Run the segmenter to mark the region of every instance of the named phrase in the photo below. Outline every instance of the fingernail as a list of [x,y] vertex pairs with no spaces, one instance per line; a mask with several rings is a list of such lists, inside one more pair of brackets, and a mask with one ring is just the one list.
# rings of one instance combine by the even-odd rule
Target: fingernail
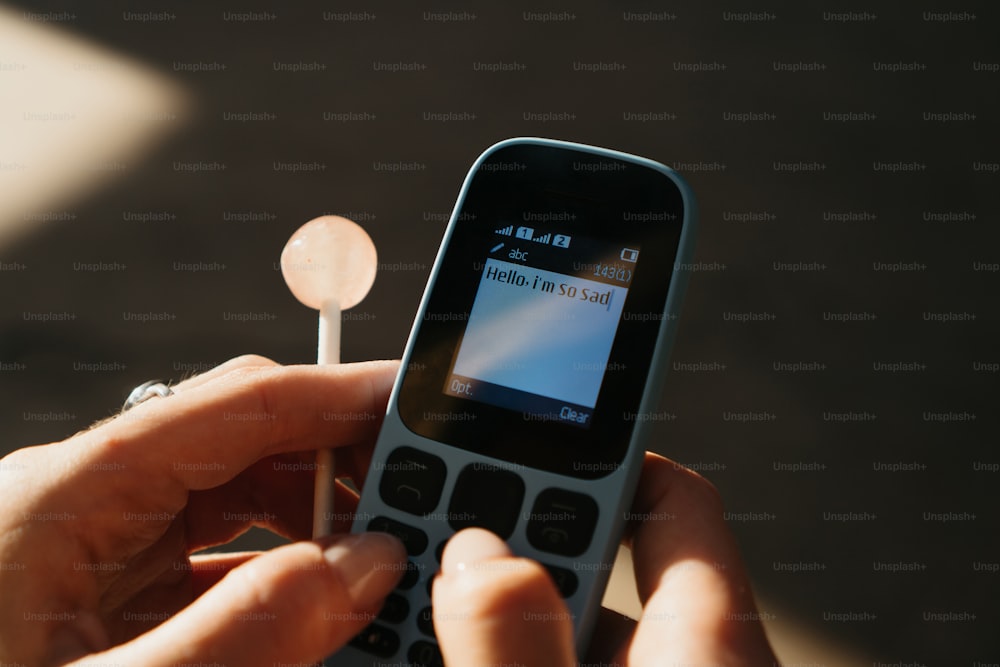
[[467,529],[453,536],[449,542],[442,557],[442,573],[446,575],[459,574],[476,568],[479,563],[492,559],[510,557],[512,553],[504,541],[490,531],[479,529]]
[[342,580],[347,584],[348,592],[356,606],[361,607],[369,606],[380,600],[395,586],[406,567],[406,552],[401,542],[390,534],[376,532],[363,533],[341,536],[324,548],[324,558],[339,574]]

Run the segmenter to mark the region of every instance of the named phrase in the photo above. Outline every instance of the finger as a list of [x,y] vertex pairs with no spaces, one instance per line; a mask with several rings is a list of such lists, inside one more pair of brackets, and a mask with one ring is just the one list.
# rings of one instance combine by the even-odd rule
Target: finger
[[[315,451],[276,455],[256,463],[231,481],[221,486],[193,493],[188,504],[188,532],[192,551],[226,543],[252,526],[261,527],[293,540],[308,540],[312,534],[313,491],[315,472]],[[218,378],[235,369],[276,367],[277,363],[263,356],[248,354],[230,360],[205,372],[187,379],[173,387],[174,391],[189,390]],[[335,488],[336,515],[331,518],[331,533],[349,532],[358,495],[338,481]],[[370,460],[372,446],[355,447],[351,456],[340,456],[337,461],[336,476],[354,479],[357,486],[362,485]]]
[[621,656],[623,647],[627,647],[631,640],[637,625],[634,619],[611,609],[601,607],[591,640],[587,648],[587,653],[585,659],[581,664],[600,666],[621,667],[626,664]]
[[[184,515],[188,547],[192,551],[227,543],[253,526],[260,527],[292,540],[303,540],[311,538],[313,503],[313,472],[309,469],[286,473],[275,473],[272,469],[276,462],[272,456],[252,466],[235,479],[219,487],[191,493]],[[338,481],[334,488],[334,510],[330,520],[333,534],[349,532],[358,500],[357,494]],[[286,464],[306,467],[314,465],[300,461]]]
[[185,512],[188,539],[192,551],[227,542],[254,526],[258,526],[294,540],[304,540],[310,538],[314,473],[314,452],[267,457],[253,464],[235,478],[220,486],[191,493]]
[[184,527],[181,522],[173,522],[157,541],[128,559],[125,563],[115,563],[107,570],[98,574],[99,584],[101,592],[100,603],[100,611],[105,615],[119,607],[130,604],[136,595],[149,588],[170,589],[180,588],[187,574],[183,566],[187,561]]
[[[227,361],[203,373],[192,376],[176,384],[172,384],[168,382],[171,393],[188,390],[222,376],[231,371],[238,368],[267,367],[273,367],[279,364],[265,357],[248,354]],[[80,434],[95,429],[118,419],[123,419],[124,409],[117,414],[110,416],[88,426]]]
[[235,568],[187,608],[149,632],[110,651],[88,657],[88,663],[140,665],[159,667],[196,663],[270,667],[278,663],[313,663],[335,651],[374,619],[387,593],[396,585],[407,557],[399,540],[385,534],[369,533],[339,537],[325,548],[316,542],[303,542],[274,549]]
[[367,362],[333,366],[301,366],[258,368],[239,367],[209,381],[161,400],[146,401],[114,420],[75,439],[74,447],[85,449],[90,458],[137,466],[142,472],[166,472],[190,489],[208,488],[226,482],[255,461],[272,454],[354,444],[373,440],[382,416],[397,366],[397,362]]
[[[204,548],[226,543],[256,525],[294,540],[308,539],[311,527],[311,493],[302,494],[298,507],[291,507],[289,499],[266,493],[261,506],[234,505],[228,495],[215,499],[206,498],[203,494],[213,494],[216,490],[193,493],[187,509],[167,530],[161,538],[131,558],[123,565],[115,564],[106,572],[97,572],[102,584],[101,608],[104,616],[122,627],[111,632],[114,637],[130,638],[147,629],[134,622],[121,622],[124,615],[132,619],[150,618],[156,623],[162,620],[162,614],[152,613],[157,610],[178,609],[212,585],[239,561],[216,559],[207,561],[199,568],[188,561],[188,553]],[[350,528],[350,518],[357,505],[357,494],[338,483],[335,492],[336,519],[333,523],[333,533],[347,533]],[[193,594],[179,585],[189,574],[195,589]],[[282,529],[294,524],[294,529],[287,531]],[[304,491],[311,492],[311,481]]]
[[233,370],[240,368],[257,368],[278,366],[277,362],[263,356],[251,354],[247,354],[229,360],[204,372],[188,378],[171,387],[175,391],[182,391],[189,390],[218,378]]
[[461,531],[451,538],[442,557],[442,571],[433,584],[433,622],[445,663],[451,665],[544,665],[551,667],[575,665],[571,617],[548,574],[537,562],[514,556],[502,540],[489,531],[474,528]]
[[[398,363],[394,362],[369,362],[349,365],[258,368],[237,368],[207,383],[165,398],[145,402],[109,423],[37,453],[38,458],[72,459],[72,466],[44,482],[44,471],[32,481],[50,488],[46,496],[47,511],[75,511],[84,523],[95,527],[121,524],[123,506],[128,508],[130,516],[141,520],[130,522],[132,543],[145,545],[155,540],[186,503],[190,491],[210,488],[230,481],[250,465],[268,455],[326,447],[369,445],[374,442]],[[80,499],[83,485],[87,490],[84,507]],[[106,494],[114,494],[115,502],[107,501]]]
[[[217,379],[236,369],[271,368],[278,366],[273,360],[259,355],[247,354],[229,360],[207,371],[191,377],[171,387],[174,392],[187,391]],[[354,481],[357,487],[361,486],[369,466],[373,447],[356,447],[350,456],[342,456],[337,460],[336,475],[341,478],[348,478]],[[315,452],[311,451],[289,455],[292,459],[283,462],[275,461],[274,469],[286,472],[298,472],[305,469],[315,470]],[[292,539],[307,539],[311,534],[311,524],[308,532],[301,536],[296,536]],[[313,473],[309,472],[310,479],[304,481],[311,490],[313,483]],[[335,418],[342,416],[348,418],[352,416],[346,412],[342,415],[331,412],[330,417]],[[334,522],[333,533],[340,532]],[[262,484],[258,486],[270,488],[270,484]],[[364,415],[373,419],[376,415]]]
[[759,620],[749,583],[735,540],[724,520],[721,500],[715,488],[702,477],[662,457],[647,454],[633,509],[641,521],[631,542],[639,595],[644,604],[644,610],[628,654],[633,665],[654,664],[666,645],[672,648],[671,658],[684,664],[771,665],[774,658]]
[[214,586],[233,569],[262,554],[262,552],[254,552],[232,552],[216,554],[203,554],[190,557],[191,589],[193,597],[198,597]]
[[102,615],[111,645],[121,644],[151,630],[167,619],[180,611],[221,580],[232,570],[258,555],[262,552],[244,552],[193,556],[189,558],[181,551],[172,563],[157,576],[149,580],[121,605],[115,608],[103,611]]

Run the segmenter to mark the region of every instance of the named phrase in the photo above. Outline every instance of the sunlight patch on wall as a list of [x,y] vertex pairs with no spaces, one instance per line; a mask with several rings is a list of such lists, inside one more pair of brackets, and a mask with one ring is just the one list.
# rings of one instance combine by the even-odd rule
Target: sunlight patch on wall
[[0,5],[0,247],[50,220],[73,219],[61,209],[96,189],[140,167],[147,150],[181,128],[192,99],[177,82],[143,64],[52,24],[32,20],[27,13]]

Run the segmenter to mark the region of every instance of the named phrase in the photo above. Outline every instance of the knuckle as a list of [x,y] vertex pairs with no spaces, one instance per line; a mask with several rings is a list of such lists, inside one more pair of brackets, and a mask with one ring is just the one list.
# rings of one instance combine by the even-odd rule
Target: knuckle
[[255,354],[245,354],[234,358],[226,364],[231,364],[235,368],[252,368],[273,367],[280,364],[264,356]]

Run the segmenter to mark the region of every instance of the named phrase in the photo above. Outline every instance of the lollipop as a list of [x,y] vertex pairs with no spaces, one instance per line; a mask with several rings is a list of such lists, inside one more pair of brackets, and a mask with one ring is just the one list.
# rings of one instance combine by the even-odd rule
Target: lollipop
[[[377,268],[377,254],[372,240],[362,228],[351,220],[337,216],[322,216],[306,223],[292,235],[282,251],[280,262],[283,276],[291,292],[303,305],[319,310],[317,364],[334,364],[340,362],[341,312],[358,304],[369,291],[374,281]],[[320,450],[317,454],[313,530],[314,538],[330,534],[334,495],[334,455],[332,450]]]

